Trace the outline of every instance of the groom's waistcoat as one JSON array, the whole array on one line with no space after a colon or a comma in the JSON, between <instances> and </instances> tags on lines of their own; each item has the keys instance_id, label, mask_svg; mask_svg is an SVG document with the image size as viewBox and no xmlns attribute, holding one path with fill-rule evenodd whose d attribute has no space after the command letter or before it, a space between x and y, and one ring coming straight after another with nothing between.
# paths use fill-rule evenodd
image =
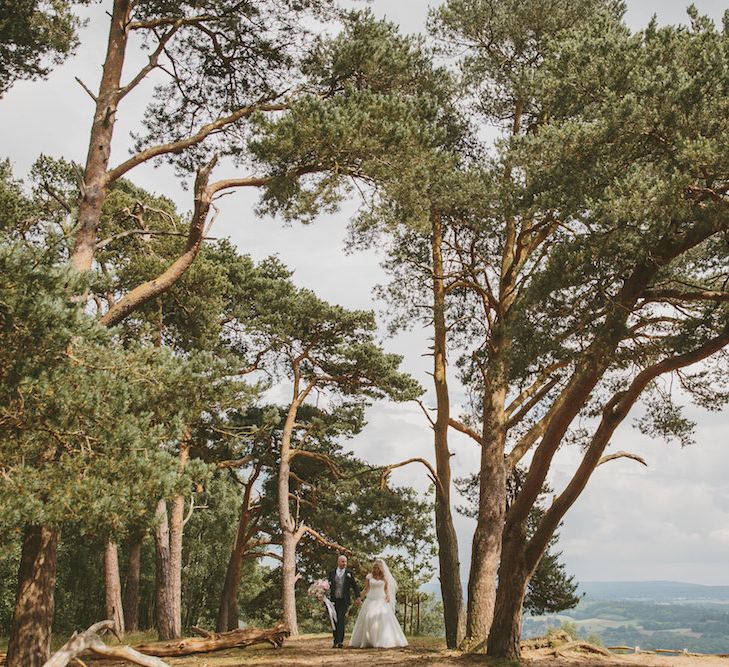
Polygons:
<instances>
[{"instance_id":1,"label":"groom's waistcoat","mask_svg":"<svg viewBox=\"0 0 729 667\"><path fill-rule=\"evenodd\" d=\"M345 604L349 605L351 600L350 595L350 589L356 598L360 595L360 591L353 574L351 570L345 569L343 577L336 577L337 567L329 572L330 594L330 598L333 600L339 599L343 600Z\"/></svg>"}]
</instances>

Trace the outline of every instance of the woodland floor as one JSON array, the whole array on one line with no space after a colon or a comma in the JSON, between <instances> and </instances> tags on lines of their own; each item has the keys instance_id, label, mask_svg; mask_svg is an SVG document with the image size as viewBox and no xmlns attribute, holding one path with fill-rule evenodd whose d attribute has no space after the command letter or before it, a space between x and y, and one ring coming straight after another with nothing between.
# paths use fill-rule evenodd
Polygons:
<instances>
[{"instance_id":1,"label":"woodland floor","mask_svg":"<svg viewBox=\"0 0 729 667\"><path fill-rule=\"evenodd\" d=\"M330 635L306 635L293 639L286 640L283 647L278 649L262 645L183 658L166 658L171 667L310 667L317 666L330 667L346 665L354 667L465 667L480 665L492 667L510 667L516 663L491 661L480 655L465 655L445 649L441 641L427 638L412 638L410 646L404 649L383 650L355 649L332 650ZM729 658L704 657L636 655L616 656L612 659L593 657L556 658L550 649L526 651L520 664L524 667L629 667L633 666L658 667L729 667ZM124 663L93 660L86 664L120 667Z\"/></svg>"}]
</instances>

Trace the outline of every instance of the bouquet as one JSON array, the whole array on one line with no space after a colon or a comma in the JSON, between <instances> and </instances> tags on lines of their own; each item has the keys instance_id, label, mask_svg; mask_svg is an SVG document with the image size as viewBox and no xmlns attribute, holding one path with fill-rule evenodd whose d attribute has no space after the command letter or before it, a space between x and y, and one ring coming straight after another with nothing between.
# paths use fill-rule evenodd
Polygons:
<instances>
[{"instance_id":1,"label":"bouquet","mask_svg":"<svg viewBox=\"0 0 729 667\"><path fill-rule=\"evenodd\" d=\"M320 579L315 581L309 586L308 591L308 595L316 598L320 600L324 598L330 587L328 580L324 579Z\"/></svg>"},{"instance_id":2,"label":"bouquet","mask_svg":"<svg viewBox=\"0 0 729 667\"><path fill-rule=\"evenodd\" d=\"M325 579L320 579L313 582L309 587L307 592L309 596L316 598L324 603L332 629L335 629L337 620L336 611L333 603L326 594L330 589L329 581Z\"/></svg>"}]
</instances>

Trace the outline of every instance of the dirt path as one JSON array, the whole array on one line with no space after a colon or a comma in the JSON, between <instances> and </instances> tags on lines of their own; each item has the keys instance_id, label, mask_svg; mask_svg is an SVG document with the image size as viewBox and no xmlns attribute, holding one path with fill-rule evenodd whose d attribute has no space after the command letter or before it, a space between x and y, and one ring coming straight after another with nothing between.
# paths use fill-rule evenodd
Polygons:
<instances>
[{"instance_id":1,"label":"dirt path","mask_svg":"<svg viewBox=\"0 0 729 667\"><path fill-rule=\"evenodd\" d=\"M465 655L445 650L441 642L425 639L415 639L406 649L332 649L330 636L318 635L301 637L287 640L281 649L259 646L179 659L169 659L169 663L175 667L343 667L466 667L480 665L490 665L494 667L508 667L509 663L489 661L482 655ZM576 656L572 658L557 658L547 649L537 651L528 651L520 664L524 667L729 667L729 659L713 658L698 658L681 656L671 657L644 655L616 656L612 659Z\"/></svg>"}]
</instances>

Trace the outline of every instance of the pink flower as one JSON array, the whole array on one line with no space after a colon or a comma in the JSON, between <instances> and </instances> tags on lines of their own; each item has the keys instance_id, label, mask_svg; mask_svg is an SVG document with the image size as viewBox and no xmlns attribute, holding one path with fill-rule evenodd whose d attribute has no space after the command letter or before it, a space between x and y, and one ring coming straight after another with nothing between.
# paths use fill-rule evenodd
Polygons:
<instances>
[{"instance_id":1,"label":"pink flower","mask_svg":"<svg viewBox=\"0 0 729 667\"><path fill-rule=\"evenodd\" d=\"M321 599L324 596L325 592L329 591L330 587L328 580L322 579L314 581L309 587L308 590L308 595Z\"/></svg>"}]
</instances>

